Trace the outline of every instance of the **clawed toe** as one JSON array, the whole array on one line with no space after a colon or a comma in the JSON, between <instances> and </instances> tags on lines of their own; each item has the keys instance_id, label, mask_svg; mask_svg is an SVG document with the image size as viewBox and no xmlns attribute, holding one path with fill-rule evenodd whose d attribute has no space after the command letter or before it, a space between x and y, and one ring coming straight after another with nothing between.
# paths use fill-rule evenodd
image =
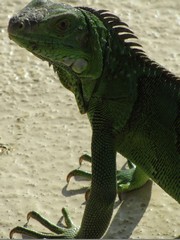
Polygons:
<instances>
[{"instance_id":1,"label":"clawed toe","mask_svg":"<svg viewBox=\"0 0 180 240\"><path fill-rule=\"evenodd\" d=\"M68 184L72 176L73 177L78 176L86 178L87 180L91 180L92 174L86 171L80 170L81 169L76 169L72 171L68 174L66 180Z\"/></svg>"},{"instance_id":2,"label":"clawed toe","mask_svg":"<svg viewBox=\"0 0 180 240\"><path fill-rule=\"evenodd\" d=\"M29 221L31 217L40 223L52 232L53 233L44 233L28 229L27 227L19 227L19 226L11 230L10 234L10 238L12 238L14 234L22 234L33 237L34 238L52 238L56 239L67 238L74 238L78 231L78 229L73 223L66 209L64 208L63 207L62 212L63 216L65 221L66 227L60 227L52 223L43 217L38 213L34 211L28 213L27 216L27 220Z\"/></svg>"},{"instance_id":3,"label":"clawed toe","mask_svg":"<svg viewBox=\"0 0 180 240\"><path fill-rule=\"evenodd\" d=\"M79 164L81 165L83 161L88 161L86 162L92 163L92 160L91 156L90 156L87 154L83 154L79 159Z\"/></svg>"}]
</instances>

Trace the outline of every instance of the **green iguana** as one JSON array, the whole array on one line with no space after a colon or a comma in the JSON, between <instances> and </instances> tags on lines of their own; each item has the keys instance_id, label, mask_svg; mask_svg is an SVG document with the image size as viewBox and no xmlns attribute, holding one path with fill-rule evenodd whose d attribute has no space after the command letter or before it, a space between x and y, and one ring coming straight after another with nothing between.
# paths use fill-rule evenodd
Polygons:
<instances>
[{"instance_id":1,"label":"green iguana","mask_svg":"<svg viewBox=\"0 0 180 240\"><path fill-rule=\"evenodd\" d=\"M38 238L99 238L103 236L109 224L112 214L116 194L138 188L145 184L149 178L153 180L171 196L180 203L180 85L179 78L174 75L150 59L143 50L141 45L135 41L136 37L129 27L116 16L105 10L98 11L85 7L74 7L60 3L54 3L48 0L33 0L16 15L11 18L8 27L9 37L20 46L25 48L39 58L48 62L52 65L62 84L74 94L81 114L87 113L92 129L92 157L86 156L86 160L91 161L92 169L91 184L90 194L80 228L76 227L72 222L66 210L62 210L67 227L63 228L51 223L35 212L29 212L28 219L32 217L51 230L53 234L37 232L23 227L15 227L10 234L10 238L15 233L21 233ZM116 166L116 152L121 154L128 159L129 169L117 171ZM73 175L84 174L79 170L70 173L69 178Z\"/></svg>"}]
</instances>

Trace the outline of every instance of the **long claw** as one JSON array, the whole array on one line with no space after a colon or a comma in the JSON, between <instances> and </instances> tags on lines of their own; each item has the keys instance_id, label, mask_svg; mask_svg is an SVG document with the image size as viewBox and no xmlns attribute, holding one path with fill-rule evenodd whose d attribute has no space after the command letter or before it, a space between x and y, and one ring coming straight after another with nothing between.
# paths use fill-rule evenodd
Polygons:
<instances>
[{"instance_id":1,"label":"long claw","mask_svg":"<svg viewBox=\"0 0 180 240\"><path fill-rule=\"evenodd\" d=\"M84 177L88 179L91 179L91 173L77 169L72 171L67 175L67 176L66 180L68 184L69 182L71 178L71 177L75 176L79 176Z\"/></svg>"},{"instance_id":2,"label":"long claw","mask_svg":"<svg viewBox=\"0 0 180 240\"><path fill-rule=\"evenodd\" d=\"M122 197L122 193L120 192L116 193L118 194L118 198L121 204L122 200L123 201Z\"/></svg>"},{"instance_id":3,"label":"long claw","mask_svg":"<svg viewBox=\"0 0 180 240\"><path fill-rule=\"evenodd\" d=\"M79 159L79 165L81 165L83 161L86 161L92 163L92 159L89 155L85 154L83 154Z\"/></svg>"},{"instance_id":4,"label":"long claw","mask_svg":"<svg viewBox=\"0 0 180 240\"><path fill-rule=\"evenodd\" d=\"M87 202L90 196L90 189L89 187L85 194L85 199Z\"/></svg>"},{"instance_id":5,"label":"long claw","mask_svg":"<svg viewBox=\"0 0 180 240\"><path fill-rule=\"evenodd\" d=\"M48 235L43 233L37 232L36 231L27 229L28 228L18 226L18 227L15 228L11 230L9 235L10 237L10 239L12 239L14 234L16 233L18 234L22 234L36 238L42 238L40 239L44 238L48 238ZM51 235L52 238L56 236L57 235ZM49 236L50 238L50 235Z\"/></svg>"}]
</instances>

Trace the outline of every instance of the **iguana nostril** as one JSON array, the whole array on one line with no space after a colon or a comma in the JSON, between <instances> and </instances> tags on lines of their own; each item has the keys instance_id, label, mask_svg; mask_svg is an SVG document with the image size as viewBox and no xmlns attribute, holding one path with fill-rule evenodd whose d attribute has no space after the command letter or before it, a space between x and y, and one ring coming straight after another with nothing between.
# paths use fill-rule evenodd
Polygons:
<instances>
[{"instance_id":1,"label":"iguana nostril","mask_svg":"<svg viewBox=\"0 0 180 240\"><path fill-rule=\"evenodd\" d=\"M11 33L15 32L15 31L24 29L25 24L24 23L22 20L19 20L18 22L17 17L12 17L9 22L8 28L8 32Z\"/></svg>"}]
</instances>

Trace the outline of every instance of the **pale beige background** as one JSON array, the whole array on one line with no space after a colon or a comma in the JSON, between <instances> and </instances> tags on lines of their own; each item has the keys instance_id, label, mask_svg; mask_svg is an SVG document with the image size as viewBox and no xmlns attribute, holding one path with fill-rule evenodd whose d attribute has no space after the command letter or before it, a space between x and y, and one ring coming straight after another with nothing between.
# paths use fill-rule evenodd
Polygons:
<instances>
[{"instance_id":1,"label":"pale beige background","mask_svg":"<svg viewBox=\"0 0 180 240\"><path fill-rule=\"evenodd\" d=\"M66 190L66 177L67 173L78 166L78 157L85 151L90 151L91 131L87 118L79 114L73 95L61 86L56 76L46 63L39 60L25 50L20 48L8 39L7 30L8 21L13 13L25 6L28 0L0 0L0 144L8 144L4 147L0 145L0 238L7 238L11 228L18 225L22 226L26 221L26 214L31 210L37 210L56 224L60 218L62 207L67 206L75 223L80 224L85 205L84 200L84 191L79 189L90 184L86 182L72 180ZM99 9L109 9L127 22L139 37L148 55L171 71L180 76L180 0L174 0L101 0L77 1L67 1L76 5L84 5ZM124 196L124 201L122 205L116 204L111 224L105 238L171 238L180 234L180 209L177 203L155 184L148 183L144 188ZM43 230L36 222L31 221L30 226ZM121 156L117 160L120 162Z\"/></svg>"}]
</instances>

